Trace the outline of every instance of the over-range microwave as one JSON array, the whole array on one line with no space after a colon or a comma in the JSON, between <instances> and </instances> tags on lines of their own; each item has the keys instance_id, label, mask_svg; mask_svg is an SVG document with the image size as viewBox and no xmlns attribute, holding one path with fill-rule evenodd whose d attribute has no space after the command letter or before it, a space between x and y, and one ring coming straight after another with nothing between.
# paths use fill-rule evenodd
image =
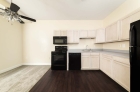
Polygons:
<instances>
[{"instance_id":1,"label":"over-range microwave","mask_svg":"<svg viewBox=\"0 0 140 92\"><path fill-rule=\"evenodd\" d=\"M67 36L53 36L53 44L67 44Z\"/></svg>"}]
</instances>

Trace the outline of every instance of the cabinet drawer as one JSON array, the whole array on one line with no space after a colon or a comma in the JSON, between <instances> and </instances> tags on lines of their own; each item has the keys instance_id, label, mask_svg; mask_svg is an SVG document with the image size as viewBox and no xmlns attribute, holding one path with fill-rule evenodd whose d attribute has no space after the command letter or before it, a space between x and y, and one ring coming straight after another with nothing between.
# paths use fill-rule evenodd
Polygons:
<instances>
[{"instance_id":1,"label":"cabinet drawer","mask_svg":"<svg viewBox=\"0 0 140 92\"><path fill-rule=\"evenodd\" d=\"M99 55L99 53L90 53L90 55L94 56L95 55Z\"/></svg>"},{"instance_id":2,"label":"cabinet drawer","mask_svg":"<svg viewBox=\"0 0 140 92\"><path fill-rule=\"evenodd\" d=\"M114 58L110 55L104 54L101 55L102 58L110 59Z\"/></svg>"},{"instance_id":3,"label":"cabinet drawer","mask_svg":"<svg viewBox=\"0 0 140 92\"><path fill-rule=\"evenodd\" d=\"M90 56L90 53L82 53L82 56Z\"/></svg>"},{"instance_id":4,"label":"cabinet drawer","mask_svg":"<svg viewBox=\"0 0 140 92\"><path fill-rule=\"evenodd\" d=\"M113 56L113 60L118 62L123 63L129 65L130 65L129 60L129 59L119 57Z\"/></svg>"}]
</instances>

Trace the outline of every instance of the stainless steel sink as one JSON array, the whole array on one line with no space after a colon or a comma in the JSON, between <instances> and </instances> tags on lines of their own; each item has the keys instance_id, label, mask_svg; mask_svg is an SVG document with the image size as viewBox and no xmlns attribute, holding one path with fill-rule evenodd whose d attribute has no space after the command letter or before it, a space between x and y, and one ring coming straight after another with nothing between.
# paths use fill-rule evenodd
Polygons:
<instances>
[{"instance_id":1,"label":"stainless steel sink","mask_svg":"<svg viewBox=\"0 0 140 92\"><path fill-rule=\"evenodd\" d=\"M94 52L94 50L90 50L90 52Z\"/></svg>"},{"instance_id":2,"label":"stainless steel sink","mask_svg":"<svg viewBox=\"0 0 140 92\"><path fill-rule=\"evenodd\" d=\"M88 45L86 45L86 49L81 50L85 52L90 52L91 50L92 49L87 49Z\"/></svg>"}]
</instances>

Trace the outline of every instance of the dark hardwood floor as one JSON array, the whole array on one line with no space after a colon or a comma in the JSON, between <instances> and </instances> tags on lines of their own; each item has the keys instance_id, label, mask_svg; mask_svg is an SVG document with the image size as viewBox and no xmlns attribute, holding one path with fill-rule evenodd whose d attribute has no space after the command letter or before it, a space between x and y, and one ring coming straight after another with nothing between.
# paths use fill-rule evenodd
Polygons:
<instances>
[{"instance_id":1,"label":"dark hardwood floor","mask_svg":"<svg viewBox=\"0 0 140 92\"><path fill-rule=\"evenodd\" d=\"M77 71L79 70L72 71L56 70L52 70L50 69L38 82L30 91L31 92L128 92L105 74L101 71L100 70L92 71Z\"/></svg>"}]
</instances>

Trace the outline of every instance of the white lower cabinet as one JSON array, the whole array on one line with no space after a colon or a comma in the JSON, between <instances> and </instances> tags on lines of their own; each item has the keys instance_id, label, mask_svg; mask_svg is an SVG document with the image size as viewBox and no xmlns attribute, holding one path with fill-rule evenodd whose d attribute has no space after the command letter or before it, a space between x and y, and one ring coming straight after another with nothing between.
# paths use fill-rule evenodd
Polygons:
<instances>
[{"instance_id":1,"label":"white lower cabinet","mask_svg":"<svg viewBox=\"0 0 140 92\"><path fill-rule=\"evenodd\" d=\"M112 56L107 55L103 54L101 54L100 63L100 69L106 74L110 77L112 77L112 60L113 60Z\"/></svg>"},{"instance_id":2,"label":"white lower cabinet","mask_svg":"<svg viewBox=\"0 0 140 92\"><path fill-rule=\"evenodd\" d=\"M82 57L81 61L82 60L81 64L82 62L81 67L83 69L89 69L90 67L90 59L89 61L90 57L88 56L82 56Z\"/></svg>"},{"instance_id":3,"label":"white lower cabinet","mask_svg":"<svg viewBox=\"0 0 140 92\"><path fill-rule=\"evenodd\" d=\"M96 54L90 53L82 53L81 61L82 59L81 65L81 69L84 70L92 70L99 69L99 53L94 53Z\"/></svg>"},{"instance_id":4,"label":"white lower cabinet","mask_svg":"<svg viewBox=\"0 0 140 92\"><path fill-rule=\"evenodd\" d=\"M130 91L130 65L128 64L129 60L121 59L123 58L114 57L118 59L114 59L113 63L112 64L112 68L113 66L112 71L113 75L113 79L122 86L129 91ZM122 61L127 61L125 62L120 62Z\"/></svg>"},{"instance_id":5,"label":"white lower cabinet","mask_svg":"<svg viewBox=\"0 0 140 92\"><path fill-rule=\"evenodd\" d=\"M90 56L90 59L89 59L91 63L91 69L99 69L99 56Z\"/></svg>"},{"instance_id":6,"label":"white lower cabinet","mask_svg":"<svg viewBox=\"0 0 140 92\"><path fill-rule=\"evenodd\" d=\"M127 90L130 91L130 70L129 59L118 57L106 54L101 54L100 57L100 70L102 71L110 77L119 84Z\"/></svg>"}]
</instances>

